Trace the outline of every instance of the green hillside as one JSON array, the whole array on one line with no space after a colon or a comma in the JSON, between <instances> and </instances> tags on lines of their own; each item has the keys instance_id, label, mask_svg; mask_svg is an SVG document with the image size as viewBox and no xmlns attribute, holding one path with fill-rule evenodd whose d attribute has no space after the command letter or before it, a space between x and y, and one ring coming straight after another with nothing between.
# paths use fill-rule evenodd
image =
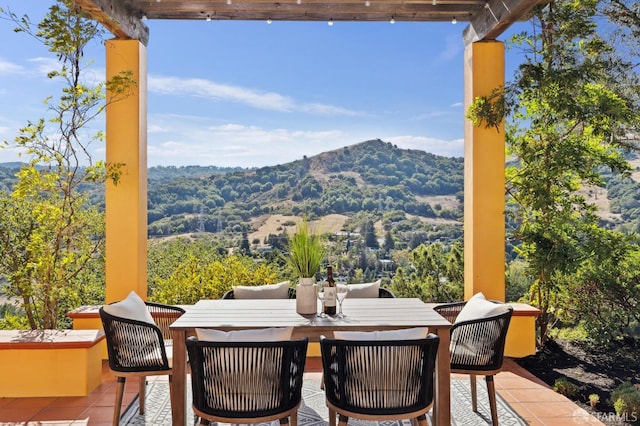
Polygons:
<instances>
[{"instance_id":1,"label":"green hillside","mask_svg":"<svg viewBox=\"0 0 640 426\"><path fill-rule=\"evenodd\" d=\"M311 220L322 220L325 232L354 231L362 230L363 221L375 223L375 237L381 240L389 230L400 246L414 246L420 242L448 241L460 238L463 200L463 159L442 157L419 150L405 150L380 140L371 140L281 165L250 169L195 166L177 167L173 166L151 167L148 173L148 231L151 238L193 233L207 233L228 239L249 238L254 246L271 243L275 235L293 227L296 218L306 216ZM591 201L598 205L603 222L608 226L634 231L638 229L638 203L640 192L635 174L633 178L621 179L605 175L606 187L587 190ZM8 191L15 180L14 174L22 163L2 163L0 167L0 190ZM104 190L100 184L90 189L93 202L104 205Z\"/></svg>"},{"instance_id":2,"label":"green hillside","mask_svg":"<svg viewBox=\"0 0 640 426\"><path fill-rule=\"evenodd\" d=\"M435 223L439 220L446 224L459 223L462 216L463 158L447 158L416 150L404 150L379 140L372 140L281 165L230 173L180 177L150 181L148 195L149 236L162 236L192 232L231 233L251 233L256 230L252 222L264 215L306 216L313 220L333 213L350 217L360 213L371 213L381 220L384 215L395 215L398 222L407 219L407 215Z\"/></svg>"}]
</instances>

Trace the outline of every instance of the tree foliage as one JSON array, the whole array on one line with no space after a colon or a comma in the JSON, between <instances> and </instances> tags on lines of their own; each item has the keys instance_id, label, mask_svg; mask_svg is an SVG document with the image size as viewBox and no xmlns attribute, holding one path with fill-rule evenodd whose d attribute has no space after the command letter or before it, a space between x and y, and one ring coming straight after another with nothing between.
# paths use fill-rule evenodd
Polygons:
<instances>
[{"instance_id":1,"label":"tree foliage","mask_svg":"<svg viewBox=\"0 0 640 426\"><path fill-rule=\"evenodd\" d=\"M201 216L206 232L228 232L238 227L243 231L250 231L247 224L253 218L266 214L280 214L316 217L329 214L353 215L361 211L380 214L387 211L402 210L413 215L432 218L459 219L462 215L460 205L437 211L423 197L461 194L463 189L463 164L461 158L445 158L421 151L400 149L381 140L372 140L282 165L225 173L203 169L199 177L193 168L187 168L181 177L176 169L167 169L167 178L160 180L158 170L150 169L155 177L149 186L149 235L168 235L196 231L201 222L195 216Z\"/></svg>"},{"instance_id":2,"label":"tree foliage","mask_svg":"<svg viewBox=\"0 0 640 426\"><path fill-rule=\"evenodd\" d=\"M46 115L20 129L12 144L28 156L28 163L20 169L12 190L0 192L0 207L3 213L0 223L0 272L7 277L7 293L21 301L30 329L67 327L66 312L84 303L98 303L103 300L104 275L103 268L104 232L104 215L89 200L86 189L109 178L117 181L119 166L107 167L104 162L92 160L89 145L102 140L102 133L91 135L86 131L88 125L104 108L103 84L88 83L83 72L85 68L83 53L87 43L100 37L102 32L95 22L80 14L74 9L70 0L60 0L51 6L43 20L35 26L27 16L20 17L10 12L0 11L6 17L17 23L16 31L25 33L39 40L56 56L60 67L47 75L51 79L62 83L62 88L56 104L51 96L45 100ZM118 94L125 94L128 81L124 74L113 84Z\"/></svg>"},{"instance_id":3,"label":"tree foliage","mask_svg":"<svg viewBox=\"0 0 640 426\"><path fill-rule=\"evenodd\" d=\"M278 268L266 263L258 263L250 257L241 255L228 255L220 254L216 246L209 241L192 242L182 239L152 245L154 254L150 259L160 259L162 263L168 263L173 266L160 270L150 268L148 278L151 284L149 299L160 303L177 304L193 304L202 299L218 299L235 285L258 285L275 283L278 276ZM166 255L172 260L168 262L164 261Z\"/></svg>"},{"instance_id":4,"label":"tree foliage","mask_svg":"<svg viewBox=\"0 0 640 426\"><path fill-rule=\"evenodd\" d=\"M464 262L463 247L459 241L447 248L440 243L435 243L427 245L423 244L411 251L410 257L414 270L409 272L400 268L394 278L392 288L395 294L400 297L416 297L428 302L450 302L462 300L464 287Z\"/></svg>"},{"instance_id":5,"label":"tree foliage","mask_svg":"<svg viewBox=\"0 0 640 426\"><path fill-rule=\"evenodd\" d=\"M507 169L508 190L517 226L513 237L521 243L516 249L528 262L534 280L529 299L543 311L538 320L542 344L546 340L549 325L553 323L566 298L568 285L586 262L596 262L599 257L594 255L599 243L612 235L600 228L595 206L589 203L581 189L587 186L603 186L602 170L624 175L629 173L630 167L624 156L625 151L634 147L628 136L628 131L638 120L633 97L618 84L627 68L625 63L616 57L612 48L599 36L596 17L598 1L551 1L536 9L532 22L533 30L517 35L513 41L525 50L526 60L520 67L513 83L505 88L503 102L495 98L489 100L511 114L507 137L509 152L517 161ZM501 114L487 114L480 117L489 125Z\"/></svg>"}]
</instances>

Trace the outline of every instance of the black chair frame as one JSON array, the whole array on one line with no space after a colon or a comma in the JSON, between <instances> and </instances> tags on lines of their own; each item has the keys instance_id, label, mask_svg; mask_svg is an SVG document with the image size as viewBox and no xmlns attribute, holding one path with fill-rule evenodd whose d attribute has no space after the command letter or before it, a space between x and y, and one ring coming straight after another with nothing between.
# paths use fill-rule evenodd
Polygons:
<instances>
[{"instance_id":1,"label":"black chair frame","mask_svg":"<svg viewBox=\"0 0 640 426\"><path fill-rule=\"evenodd\" d=\"M467 302L456 302L454 303L441 305L434 308L438 313L453 323L450 333L450 351L451 373L469 374L472 399L472 410L477 413L477 398L476 375L484 375L488 392L492 422L494 426L498 426L497 406L494 379L494 375L501 371L503 363L507 331L513 311L512 307L508 306L505 312L490 317L455 323L455 319Z\"/></svg>"},{"instance_id":2,"label":"black chair frame","mask_svg":"<svg viewBox=\"0 0 640 426\"><path fill-rule=\"evenodd\" d=\"M426 424L426 415L433 403L435 361L440 337L430 333L426 339L381 341L340 340L321 337L320 343L323 369L323 381L329 413L330 426L335 426L335 414L339 415L340 425L346 425L350 417L366 420L385 420L414 419L420 424Z\"/></svg>"},{"instance_id":3,"label":"black chair frame","mask_svg":"<svg viewBox=\"0 0 640 426\"><path fill-rule=\"evenodd\" d=\"M105 334L107 345L109 367L116 377L116 400L114 408L113 425L119 425L124 389L127 377L139 377L139 413L145 414L146 376L159 375L167 375L171 378L172 368L165 344L169 343L170 334L169 325L183 314L185 310L179 307L148 302L145 303L156 324L115 316L108 313L100 306L99 313Z\"/></svg>"},{"instance_id":4,"label":"black chair frame","mask_svg":"<svg viewBox=\"0 0 640 426\"><path fill-rule=\"evenodd\" d=\"M297 425L297 410L302 400L302 387L308 341L307 337L298 340L269 342L215 342L199 340L195 337L190 337L186 340L191 376L194 413L206 424L210 421L233 423L257 423L278 420L283 424L288 423L289 416L293 426Z\"/></svg>"}]
</instances>

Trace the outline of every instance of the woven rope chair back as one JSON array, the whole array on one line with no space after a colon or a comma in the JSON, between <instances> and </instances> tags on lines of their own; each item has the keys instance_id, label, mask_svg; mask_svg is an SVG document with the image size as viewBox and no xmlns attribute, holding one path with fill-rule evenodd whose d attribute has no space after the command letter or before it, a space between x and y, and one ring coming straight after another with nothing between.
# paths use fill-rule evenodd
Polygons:
<instances>
[{"instance_id":1,"label":"woven rope chair back","mask_svg":"<svg viewBox=\"0 0 640 426\"><path fill-rule=\"evenodd\" d=\"M430 406L433 401L433 375L439 338L431 333L426 339L401 341L373 341L339 340L325 338L321 340L321 348L324 377L324 383L327 400L338 408L351 412L369 415L394 415L415 412Z\"/></svg>"},{"instance_id":2,"label":"woven rope chair back","mask_svg":"<svg viewBox=\"0 0 640 426\"><path fill-rule=\"evenodd\" d=\"M463 301L459 302L449 303L437 306L433 309L451 323L454 323L458 315L462 310L467 303Z\"/></svg>"},{"instance_id":3,"label":"woven rope chair back","mask_svg":"<svg viewBox=\"0 0 640 426\"><path fill-rule=\"evenodd\" d=\"M201 341L191 337L186 340L192 376L193 405L197 410L214 417L247 419L272 416L294 408L301 402L303 378L308 342L307 337L300 340L273 342L213 342Z\"/></svg>"},{"instance_id":4,"label":"woven rope chair back","mask_svg":"<svg viewBox=\"0 0 640 426\"><path fill-rule=\"evenodd\" d=\"M140 321L127 319L111 315L100 308L99 312L107 342L109 365L113 371L124 372L157 371L170 369L161 329L155 325Z\"/></svg>"},{"instance_id":5,"label":"woven rope chair back","mask_svg":"<svg viewBox=\"0 0 640 426\"><path fill-rule=\"evenodd\" d=\"M151 302L145 302L147 308L161 332L164 340L168 340L172 339L171 332L169 326L183 314L184 314L185 310L179 307L159 304Z\"/></svg>"},{"instance_id":6,"label":"woven rope chair back","mask_svg":"<svg viewBox=\"0 0 640 426\"><path fill-rule=\"evenodd\" d=\"M450 346L451 370L489 371L501 369L503 362L506 336L513 310L510 306L509 309L503 313L492 317L462 322L454 324L451 330L451 342Z\"/></svg>"}]
</instances>

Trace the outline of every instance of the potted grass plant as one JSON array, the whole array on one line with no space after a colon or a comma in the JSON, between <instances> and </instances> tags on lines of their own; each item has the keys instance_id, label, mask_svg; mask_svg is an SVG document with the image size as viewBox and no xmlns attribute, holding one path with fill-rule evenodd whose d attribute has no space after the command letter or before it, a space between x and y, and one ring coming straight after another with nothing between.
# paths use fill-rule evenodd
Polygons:
<instances>
[{"instance_id":1,"label":"potted grass plant","mask_svg":"<svg viewBox=\"0 0 640 426\"><path fill-rule=\"evenodd\" d=\"M297 273L300 279L296 289L296 304L297 312L301 314L316 314L315 277L325 259L326 251L322 241L321 236L313 232L310 228L306 218L296 226L296 230L289 241L287 263L295 273Z\"/></svg>"}]
</instances>

